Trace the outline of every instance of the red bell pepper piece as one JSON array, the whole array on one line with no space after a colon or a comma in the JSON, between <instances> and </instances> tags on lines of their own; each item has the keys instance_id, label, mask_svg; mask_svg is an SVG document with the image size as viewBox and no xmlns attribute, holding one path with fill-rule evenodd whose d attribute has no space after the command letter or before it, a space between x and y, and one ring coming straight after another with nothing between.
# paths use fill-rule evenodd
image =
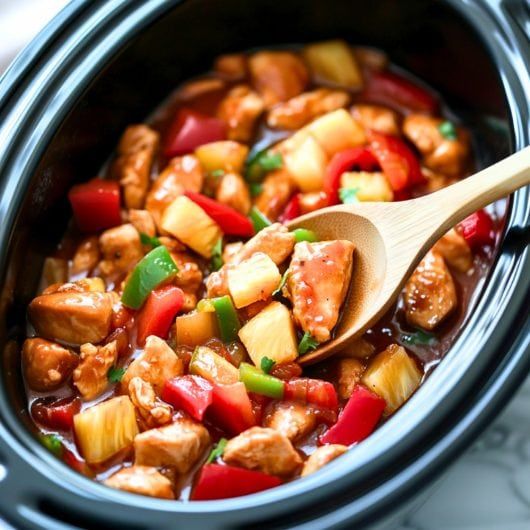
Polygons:
<instances>
[{"instance_id":1,"label":"red bell pepper piece","mask_svg":"<svg viewBox=\"0 0 530 530\"><path fill-rule=\"evenodd\" d=\"M339 444L348 445L362 441L372 432L379 421L386 406L385 400L362 386L356 386L343 411L339 416L337 423L320 437L321 444Z\"/></svg>"},{"instance_id":2,"label":"red bell pepper piece","mask_svg":"<svg viewBox=\"0 0 530 530\"><path fill-rule=\"evenodd\" d=\"M188 108L182 108L178 110L174 119L168 130L165 141L165 148L164 153L167 157L171 157L188 153L201 145L212 142L225 140L227 128L225 121L209 116Z\"/></svg>"},{"instance_id":3,"label":"red bell pepper piece","mask_svg":"<svg viewBox=\"0 0 530 530\"><path fill-rule=\"evenodd\" d=\"M138 314L137 319L137 342L139 346L143 346L148 336L155 335L161 338L167 338L172 323L176 315L183 305L184 301L184 296L183 292L180 288L173 286L164 286L150 293L144 305Z\"/></svg>"},{"instance_id":4,"label":"red bell pepper piece","mask_svg":"<svg viewBox=\"0 0 530 530\"><path fill-rule=\"evenodd\" d=\"M46 427L59 430L68 431L73 427L73 417L81 410L81 400L78 398L65 398L57 400L53 398L42 398L35 401L32 405L31 410L31 414L34 419Z\"/></svg>"},{"instance_id":5,"label":"red bell pepper piece","mask_svg":"<svg viewBox=\"0 0 530 530\"><path fill-rule=\"evenodd\" d=\"M111 181L96 178L87 182L73 186L68 193L68 197L72 207L75 221L79 229L84 232L95 232L116 226L121 224L120 199L119 183Z\"/></svg>"},{"instance_id":6,"label":"red bell pepper piece","mask_svg":"<svg viewBox=\"0 0 530 530\"><path fill-rule=\"evenodd\" d=\"M295 194L290 200L287 204L283 212L278 219L280 222L284 223L293 219L301 215L300 209L299 198L299 194Z\"/></svg>"},{"instance_id":7,"label":"red bell pepper piece","mask_svg":"<svg viewBox=\"0 0 530 530\"><path fill-rule=\"evenodd\" d=\"M260 472L229 466L217 464L206 464L202 469L196 484L191 494L191 500L211 500L237 497L254 493L281 485L282 481L277 477Z\"/></svg>"},{"instance_id":8,"label":"red bell pepper piece","mask_svg":"<svg viewBox=\"0 0 530 530\"><path fill-rule=\"evenodd\" d=\"M241 381L230 385L214 385L213 390L212 401L209 411L209 416L212 422L220 427L228 433L232 435L236 435L257 424L253 411L253 407L244 385Z\"/></svg>"},{"instance_id":9,"label":"red bell pepper piece","mask_svg":"<svg viewBox=\"0 0 530 530\"><path fill-rule=\"evenodd\" d=\"M294 378L286 382L284 393L284 400L290 400L301 401L309 403L334 410L338 409L338 399L336 391L332 383L318 379L304 378Z\"/></svg>"},{"instance_id":10,"label":"red bell pepper piece","mask_svg":"<svg viewBox=\"0 0 530 530\"><path fill-rule=\"evenodd\" d=\"M62 458L64 463L76 471L88 477L92 478L94 477L94 473L89 467L84 460L79 459L73 452L63 446L63 453Z\"/></svg>"},{"instance_id":11,"label":"red bell pepper piece","mask_svg":"<svg viewBox=\"0 0 530 530\"><path fill-rule=\"evenodd\" d=\"M206 410L212 402L213 386L210 382L200 376L190 375L186 375L173 378L165 382L161 397L165 401L178 409L182 409L193 418L198 421L202 421Z\"/></svg>"},{"instance_id":12,"label":"red bell pepper piece","mask_svg":"<svg viewBox=\"0 0 530 530\"><path fill-rule=\"evenodd\" d=\"M424 112L432 114L436 113L438 106L438 101L436 97L428 91L405 78L392 72L386 71L371 71L366 80L364 90L362 94L362 99L376 103L387 105L391 107L399 106L401 110Z\"/></svg>"},{"instance_id":13,"label":"red bell pepper piece","mask_svg":"<svg viewBox=\"0 0 530 530\"><path fill-rule=\"evenodd\" d=\"M374 131L368 131L368 137L370 144L370 149L377 160L385 175L394 191L400 191L410 186L423 183L424 179L419 162L414 154L406 144L400 139L394 136L381 134Z\"/></svg>"},{"instance_id":14,"label":"red bell pepper piece","mask_svg":"<svg viewBox=\"0 0 530 530\"><path fill-rule=\"evenodd\" d=\"M349 170L355 169L361 171L374 171L380 168L377 160L369 149L362 147L353 147L335 154L327 165L323 188L328 198L328 205L334 205L340 202L339 197L340 179L342 174Z\"/></svg>"},{"instance_id":15,"label":"red bell pepper piece","mask_svg":"<svg viewBox=\"0 0 530 530\"><path fill-rule=\"evenodd\" d=\"M245 237L250 237L254 235L254 227L250 219L237 211L202 194L190 191L185 191L184 194L190 199L201 207L206 213L210 217L219 225L224 234Z\"/></svg>"},{"instance_id":16,"label":"red bell pepper piece","mask_svg":"<svg viewBox=\"0 0 530 530\"><path fill-rule=\"evenodd\" d=\"M493 222L490 216L485 210L481 209L467 217L457 226L458 230L462 235L472 250L477 250L484 246L492 245L495 239Z\"/></svg>"}]
</instances>

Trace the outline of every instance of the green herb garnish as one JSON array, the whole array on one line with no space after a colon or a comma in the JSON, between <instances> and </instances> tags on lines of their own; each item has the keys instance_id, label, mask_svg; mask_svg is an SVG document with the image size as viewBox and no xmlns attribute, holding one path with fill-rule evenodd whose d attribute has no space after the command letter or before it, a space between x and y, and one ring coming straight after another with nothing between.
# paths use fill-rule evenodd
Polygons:
<instances>
[{"instance_id":1,"label":"green herb garnish","mask_svg":"<svg viewBox=\"0 0 530 530\"><path fill-rule=\"evenodd\" d=\"M283 159L281 153L271 153L266 149L256 153L256 154L247 160L245 175L246 179L250 182L259 182L262 180L266 173L274 170L279 169L283 166Z\"/></svg>"},{"instance_id":2,"label":"green herb garnish","mask_svg":"<svg viewBox=\"0 0 530 530\"><path fill-rule=\"evenodd\" d=\"M40 438L42 445L52 453L58 457L62 457L63 448L62 441L57 435L53 434L48 434L46 435L41 435Z\"/></svg>"},{"instance_id":3,"label":"green herb garnish","mask_svg":"<svg viewBox=\"0 0 530 530\"><path fill-rule=\"evenodd\" d=\"M261 359L260 367L261 365L261 369L264 373L269 374L272 369L276 363L277 362L265 356Z\"/></svg>"},{"instance_id":4,"label":"green herb garnish","mask_svg":"<svg viewBox=\"0 0 530 530\"><path fill-rule=\"evenodd\" d=\"M401 335L401 342L402 342L408 345L430 345L438 340L437 339L436 336L423 330L416 330L418 331L409 334L405 334Z\"/></svg>"},{"instance_id":5,"label":"green herb garnish","mask_svg":"<svg viewBox=\"0 0 530 530\"><path fill-rule=\"evenodd\" d=\"M161 244L160 240L156 237L150 236L146 233L140 232L140 239L142 244L145 245L149 245L153 247L154 248L160 246L161 246Z\"/></svg>"},{"instance_id":6,"label":"green herb garnish","mask_svg":"<svg viewBox=\"0 0 530 530\"><path fill-rule=\"evenodd\" d=\"M315 350L320 344L306 331L300 342L298 348L298 352L302 355L306 353L311 350Z\"/></svg>"},{"instance_id":7,"label":"green herb garnish","mask_svg":"<svg viewBox=\"0 0 530 530\"><path fill-rule=\"evenodd\" d=\"M272 224L270 220L260 211L255 207L253 207L250 212L249 216L253 224L256 233Z\"/></svg>"},{"instance_id":8,"label":"green herb garnish","mask_svg":"<svg viewBox=\"0 0 530 530\"><path fill-rule=\"evenodd\" d=\"M278 287L272 292L272 296L276 296L281 294L282 290L285 285L289 275L289 270L287 269L282 276L281 280Z\"/></svg>"},{"instance_id":9,"label":"green herb garnish","mask_svg":"<svg viewBox=\"0 0 530 530\"><path fill-rule=\"evenodd\" d=\"M451 140L456 140L457 138L457 132L453 123L449 121L445 121L439 125L438 129L441 135L445 138Z\"/></svg>"},{"instance_id":10,"label":"green herb garnish","mask_svg":"<svg viewBox=\"0 0 530 530\"><path fill-rule=\"evenodd\" d=\"M216 271L221 268L223 264L222 255L223 245L223 241L222 236L216 243L213 248L212 251L211 263L210 264L212 270Z\"/></svg>"},{"instance_id":11,"label":"green herb garnish","mask_svg":"<svg viewBox=\"0 0 530 530\"><path fill-rule=\"evenodd\" d=\"M112 383L120 383L125 372L125 368L115 367L111 367L108 372L107 375L108 380Z\"/></svg>"},{"instance_id":12,"label":"green herb garnish","mask_svg":"<svg viewBox=\"0 0 530 530\"><path fill-rule=\"evenodd\" d=\"M210 175L215 178L219 178L223 176L224 176L225 172L223 169L217 169L212 171L211 171Z\"/></svg>"},{"instance_id":13,"label":"green herb garnish","mask_svg":"<svg viewBox=\"0 0 530 530\"><path fill-rule=\"evenodd\" d=\"M252 197L256 197L257 196L262 192L263 186L261 183L257 183L251 182L249 184L249 190Z\"/></svg>"},{"instance_id":14,"label":"green herb garnish","mask_svg":"<svg viewBox=\"0 0 530 530\"><path fill-rule=\"evenodd\" d=\"M357 196L359 189L357 188L341 188L339 191L339 196L342 203L347 204L359 202L359 200Z\"/></svg>"},{"instance_id":15,"label":"green herb garnish","mask_svg":"<svg viewBox=\"0 0 530 530\"><path fill-rule=\"evenodd\" d=\"M223 454L225 447L227 443L227 439L223 438L221 438L216 445L212 450L209 455L206 461L206 464L209 464L218 458L220 458Z\"/></svg>"}]
</instances>

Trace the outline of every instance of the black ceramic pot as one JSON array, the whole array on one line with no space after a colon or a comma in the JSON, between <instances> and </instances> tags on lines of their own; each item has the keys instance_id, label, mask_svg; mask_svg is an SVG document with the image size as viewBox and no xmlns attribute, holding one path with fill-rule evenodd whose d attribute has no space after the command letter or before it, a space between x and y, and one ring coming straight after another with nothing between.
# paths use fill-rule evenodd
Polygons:
<instances>
[{"instance_id":1,"label":"black ceramic pot","mask_svg":"<svg viewBox=\"0 0 530 530\"><path fill-rule=\"evenodd\" d=\"M491 421L511 397L530 366L529 343L530 258L528 249L530 208L529 189L519 190L511 200L503 242L485 288L464 331L433 375L395 417L350 453L312 476L263 493L231 500L184 504L131 495L88 481L51 456L35 439L25 405L19 366L19 346L24 334L25 307L35 291L43 257L58 242L69 214L64 195L71 183L93 177L127 124L142 120L181 80L207 69L216 54L253 47L339 37L387 49L393 60L438 88L454 110L472 128L482 166L530 143L530 88L529 14L524 0L503 1L347 0L158 0L76 1L70 4L19 57L0 82L0 348L2 355L0 390L0 514L18 528L180 528L184 529L249 528L352 528L389 523L451 463Z\"/></svg>"}]
</instances>

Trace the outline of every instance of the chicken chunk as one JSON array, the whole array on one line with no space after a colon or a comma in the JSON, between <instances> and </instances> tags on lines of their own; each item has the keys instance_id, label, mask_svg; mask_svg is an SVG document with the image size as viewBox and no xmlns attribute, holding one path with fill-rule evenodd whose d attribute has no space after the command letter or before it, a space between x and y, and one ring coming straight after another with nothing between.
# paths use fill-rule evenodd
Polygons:
<instances>
[{"instance_id":1,"label":"chicken chunk","mask_svg":"<svg viewBox=\"0 0 530 530\"><path fill-rule=\"evenodd\" d=\"M321 191L319 192L313 192L303 193L299 194L298 199L299 206L300 210L300 215L312 212L322 208L328 206L328 197L325 191Z\"/></svg>"},{"instance_id":2,"label":"chicken chunk","mask_svg":"<svg viewBox=\"0 0 530 530\"><path fill-rule=\"evenodd\" d=\"M41 293L44 295L56 293L72 293L95 292L105 292L105 283L100 277L87 277L71 282L51 284Z\"/></svg>"},{"instance_id":3,"label":"chicken chunk","mask_svg":"<svg viewBox=\"0 0 530 530\"><path fill-rule=\"evenodd\" d=\"M456 127L457 139L446 138L440 131L440 126L444 123L444 119L418 114L411 114L405 118L403 125L403 131L405 135L417 148L423 156L424 164L429 168L450 177L462 176L465 171L470 152L469 137L465 131Z\"/></svg>"},{"instance_id":4,"label":"chicken chunk","mask_svg":"<svg viewBox=\"0 0 530 530\"><path fill-rule=\"evenodd\" d=\"M348 345L345 349L340 352L340 356L348 358L351 357L361 359L365 359L372 356L375 351L375 347L369 342L363 338L359 338L353 342Z\"/></svg>"},{"instance_id":5,"label":"chicken chunk","mask_svg":"<svg viewBox=\"0 0 530 530\"><path fill-rule=\"evenodd\" d=\"M432 330L438 325L456 308L457 302L456 290L452 276L445 263L443 258L439 253L430 251L418 266L405 286L404 295L406 318L409 323L427 330Z\"/></svg>"},{"instance_id":6,"label":"chicken chunk","mask_svg":"<svg viewBox=\"0 0 530 530\"><path fill-rule=\"evenodd\" d=\"M181 102L184 102L196 99L214 92L219 91L225 88L225 81L217 78L204 78L200 79L197 79L187 82L180 87L176 95L176 99Z\"/></svg>"},{"instance_id":7,"label":"chicken chunk","mask_svg":"<svg viewBox=\"0 0 530 530\"><path fill-rule=\"evenodd\" d=\"M100 255L98 237L96 236L89 236L81 241L77 248L72 261L70 271L72 275L77 275L83 273L88 274L91 270L95 268L100 259Z\"/></svg>"},{"instance_id":8,"label":"chicken chunk","mask_svg":"<svg viewBox=\"0 0 530 530\"><path fill-rule=\"evenodd\" d=\"M154 219L157 226L160 227L160 221L164 210L170 204L186 190L196 192L200 192L204 181L204 174L199 160L193 155L186 155L171 159L166 167L154 182L146 198L146 208L151 214Z\"/></svg>"},{"instance_id":9,"label":"chicken chunk","mask_svg":"<svg viewBox=\"0 0 530 530\"><path fill-rule=\"evenodd\" d=\"M214 71L219 74L231 80L236 80L243 79L247 73L247 56L241 53L237 53L233 54L227 54L217 57L214 64Z\"/></svg>"},{"instance_id":10,"label":"chicken chunk","mask_svg":"<svg viewBox=\"0 0 530 530\"><path fill-rule=\"evenodd\" d=\"M349 399L351 396L354 388L360 380L365 369L365 367L358 359L352 358L343 358L338 360L337 365L337 370L338 392L340 399Z\"/></svg>"},{"instance_id":11,"label":"chicken chunk","mask_svg":"<svg viewBox=\"0 0 530 530\"><path fill-rule=\"evenodd\" d=\"M97 343L101 341L109 334L112 315L113 297L110 293L94 292L57 292L38 296L30 303L28 311L30 320L38 335L51 340L57 340L78 345L88 342Z\"/></svg>"},{"instance_id":12,"label":"chicken chunk","mask_svg":"<svg viewBox=\"0 0 530 530\"><path fill-rule=\"evenodd\" d=\"M267 125L272 128L295 130L307 124L316 118L326 113L346 106L350 100L350 95L345 91L333 89L322 88L306 92L277 105L270 110L267 115Z\"/></svg>"},{"instance_id":13,"label":"chicken chunk","mask_svg":"<svg viewBox=\"0 0 530 530\"><path fill-rule=\"evenodd\" d=\"M129 220L133 227L140 233L143 233L153 238L156 234L156 227L152 215L146 210L135 209L131 209L129 212Z\"/></svg>"},{"instance_id":14,"label":"chicken chunk","mask_svg":"<svg viewBox=\"0 0 530 530\"><path fill-rule=\"evenodd\" d=\"M249 60L249 68L253 84L257 90L263 97L267 108L269 108L277 103L288 100L302 93L308 84L309 76L307 69L305 65L299 56L291 52L279 51L263 51L252 55Z\"/></svg>"},{"instance_id":15,"label":"chicken chunk","mask_svg":"<svg viewBox=\"0 0 530 530\"><path fill-rule=\"evenodd\" d=\"M331 461L343 454L348 450L348 447L340 444L329 444L316 449L306 461L302 470L301 475L303 477L308 475L317 471Z\"/></svg>"},{"instance_id":16,"label":"chicken chunk","mask_svg":"<svg viewBox=\"0 0 530 530\"><path fill-rule=\"evenodd\" d=\"M139 377L133 377L130 381L128 388L129 395L138 412L139 416L143 419L146 425L151 428L166 424L170 422L172 418L172 408L167 404L158 399L151 384L146 382Z\"/></svg>"},{"instance_id":17,"label":"chicken chunk","mask_svg":"<svg viewBox=\"0 0 530 530\"><path fill-rule=\"evenodd\" d=\"M130 382L133 378L138 377L152 385L157 395L161 394L165 381L179 375L182 375L184 371L183 362L169 346L165 341L155 336L149 336L146 341L144 350L128 367L121 382L123 392L128 392Z\"/></svg>"},{"instance_id":18,"label":"chicken chunk","mask_svg":"<svg viewBox=\"0 0 530 530\"><path fill-rule=\"evenodd\" d=\"M365 130L370 129L385 134L399 136L400 132L400 117L397 112L389 108L376 105L358 104L351 107L351 114L354 119L362 125Z\"/></svg>"},{"instance_id":19,"label":"chicken chunk","mask_svg":"<svg viewBox=\"0 0 530 530\"><path fill-rule=\"evenodd\" d=\"M31 338L25 340L22 350L22 363L26 381L28 385L32 390L41 391L49 391L57 388L66 381L74 369L78 362L78 358L76 354L69 349L55 343L39 338Z\"/></svg>"},{"instance_id":20,"label":"chicken chunk","mask_svg":"<svg viewBox=\"0 0 530 530\"><path fill-rule=\"evenodd\" d=\"M307 435L315 428L317 421L313 410L305 404L294 402L278 402L273 405L272 412L265 418L264 426L274 429L286 436L290 441L295 441Z\"/></svg>"},{"instance_id":21,"label":"chicken chunk","mask_svg":"<svg viewBox=\"0 0 530 530\"><path fill-rule=\"evenodd\" d=\"M233 258L242 248L245 243L238 241L233 243L229 243L224 246L223 251L222 257L223 263L229 263Z\"/></svg>"},{"instance_id":22,"label":"chicken chunk","mask_svg":"<svg viewBox=\"0 0 530 530\"><path fill-rule=\"evenodd\" d=\"M264 103L261 97L247 85L239 85L230 90L227 95L220 103L217 112L217 116L228 124L228 139L241 142L249 142L253 134L257 120L264 109Z\"/></svg>"},{"instance_id":23,"label":"chicken chunk","mask_svg":"<svg viewBox=\"0 0 530 530\"><path fill-rule=\"evenodd\" d=\"M105 480L104 484L110 487L131 493L165 499L175 499L175 497L170 480L160 473L156 468L147 466L133 465L133 466L121 469Z\"/></svg>"},{"instance_id":24,"label":"chicken chunk","mask_svg":"<svg viewBox=\"0 0 530 530\"><path fill-rule=\"evenodd\" d=\"M297 186L295 181L291 175L284 169L280 169L272 172L267 175L263 181L261 192L256 199L255 204L259 211L263 213L269 220L276 221L285 208L292 196L297 190Z\"/></svg>"},{"instance_id":25,"label":"chicken chunk","mask_svg":"<svg viewBox=\"0 0 530 530\"><path fill-rule=\"evenodd\" d=\"M118 356L117 351L117 342L113 341L103 346L95 346L89 343L83 344L80 348L80 361L78 366L73 372L73 384L76 386L84 400L89 401L101 395L106 389L109 383L107 375L111 367L115 365Z\"/></svg>"},{"instance_id":26,"label":"chicken chunk","mask_svg":"<svg viewBox=\"0 0 530 530\"><path fill-rule=\"evenodd\" d=\"M201 457L210 443L210 436L206 428L201 424L185 418L179 418L171 425L146 431L137 435L134 440L135 456L135 464L159 467L172 467L182 474L189 472Z\"/></svg>"},{"instance_id":27,"label":"chicken chunk","mask_svg":"<svg viewBox=\"0 0 530 530\"><path fill-rule=\"evenodd\" d=\"M433 250L441 255L449 266L461 272L467 272L473 267L473 256L470 247L462 235L458 231L453 228L448 232L434 245Z\"/></svg>"},{"instance_id":28,"label":"chicken chunk","mask_svg":"<svg viewBox=\"0 0 530 530\"><path fill-rule=\"evenodd\" d=\"M99 244L103 258L99 264L99 270L104 277L116 279L122 277L132 270L138 262L144 255L139 233L132 224L124 224L117 227L106 230L100 235Z\"/></svg>"},{"instance_id":29,"label":"chicken chunk","mask_svg":"<svg viewBox=\"0 0 530 530\"><path fill-rule=\"evenodd\" d=\"M171 252L171 257L177 266L179 271L174 281L174 285L178 286L187 293L195 295L202 284L203 274L196 260L186 252Z\"/></svg>"},{"instance_id":30,"label":"chicken chunk","mask_svg":"<svg viewBox=\"0 0 530 530\"><path fill-rule=\"evenodd\" d=\"M251 199L249 190L243 178L238 173L226 173L222 178L217 188L216 195L216 200L221 203L226 205L243 214L243 215L247 215L251 207Z\"/></svg>"},{"instance_id":31,"label":"chicken chunk","mask_svg":"<svg viewBox=\"0 0 530 530\"><path fill-rule=\"evenodd\" d=\"M227 464L239 466L249 469L261 471L272 475L285 476L293 474L302 463L300 456L296 451L287 437L276 430L271 428L252 427L227 442L223 455L223 459Z\"/></svg>"},{"instance_id":32,"label":"chicken chunk","mask_svg":"<svg viewBox=\"0 0 530 530\"><path fill-rule=\"evenodd\" d=\"M341 306L350 284L354 246L349 240L335 240L314 243L300 242L295 245L287 282L287 293L293 304L293 314L295 319L304 331L310 333L313 338L320 342L329 340L331 331L337 322Z\"/></svg>"},{"instance_id":33,"label":"chicken chunk","mask_svg":"<svg viewBox=\"0 0 530 530\"><path fill-rule=\"evenodd\" d=\"M118 157L115 163L115 169L124 191L124 201L127 208L139 208L143 207L149 184L151 167L159 142L159 134L145 125L133 125L127 128L120 141L118 148Z\"/></svg>"}]
</instances>

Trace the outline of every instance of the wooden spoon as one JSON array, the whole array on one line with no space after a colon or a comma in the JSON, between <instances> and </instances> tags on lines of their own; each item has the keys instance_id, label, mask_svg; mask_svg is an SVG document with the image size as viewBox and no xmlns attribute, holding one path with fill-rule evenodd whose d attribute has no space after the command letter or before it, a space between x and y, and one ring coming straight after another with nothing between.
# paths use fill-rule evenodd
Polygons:
<instances>
[{"instance_id":1,"label":"wooden spoon","mask_svg":"<svg viewBox=\"0 0 530 530\"><path fill-rule=\"evenodd\" d=\"M352 284L343 306L342 317L335 331L335 338L300 358L300 364L311 364L321 360L342 349L358 337L382 317L399 295L405 283L419 262L436 241L452 227L472 213L530 183L530 146L467 178L441 190L423 197L406 201L383 203L369 202L332 206L299 217L287 224L290 229L303 227L315 231L321 240L344 239L352 241L356 247L352 275Z\"/></svg>"}]
</instances>

